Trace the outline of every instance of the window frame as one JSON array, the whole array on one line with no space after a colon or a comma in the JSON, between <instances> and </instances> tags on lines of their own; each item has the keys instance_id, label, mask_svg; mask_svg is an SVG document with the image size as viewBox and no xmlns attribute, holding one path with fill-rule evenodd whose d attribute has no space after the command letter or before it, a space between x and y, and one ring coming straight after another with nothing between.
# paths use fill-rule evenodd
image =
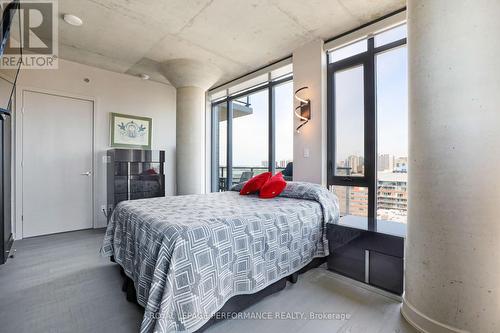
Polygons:
<instances>
[{"instance_id":1,"label":"window frame","mask_svg":"<svg viewBox=\"0 0 500 333\"><path fill-rule=\"evenodd\" d=\"M247 89L226 97L212 102L211 105L211 192L219 192L219 158L218 145L219 141L218 118L216 107L222 104L226 104L227 114L227 150L226 154L227 158L227 180L225 186L224 191L230 190L233 179L233 146L232 142L233 136L233 104L232 102L243 97L268 90L268 170L274 174L276 170L275 157L276 159L276 120L274 88L279 85L293 81L293 74L283 76L259 85L253 88Z\"/></svg>"},{"instance_id":2,"label":"window frame","mask_svg":"<svg viewBox=\"0 0 500 333\"><path fill-rule=\"evenodd\" d=\"M368 226L374 229L376 224L377 210L377 122L376 85L376 67L375 63L377 55L384 52L407 45L407 38L403 38L377 47L375 47L375 34L366 38L367 46L367 51L340 60L335 62L330 62L331 52L328 53L327 80L327 182L328 188L338 186L364 187L368 189ZM364 76L364 175L352 177L346 176L339 176L335 174L336 164L336 146L335 73L344 70L355 67L361 65L363 66Z\"/></svg>"}]
</instances>

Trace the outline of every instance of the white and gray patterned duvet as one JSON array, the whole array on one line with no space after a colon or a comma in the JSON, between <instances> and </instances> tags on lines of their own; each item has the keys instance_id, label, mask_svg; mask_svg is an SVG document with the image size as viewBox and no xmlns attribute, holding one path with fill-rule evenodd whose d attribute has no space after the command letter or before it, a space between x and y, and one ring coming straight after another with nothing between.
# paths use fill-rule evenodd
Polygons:
<instances>
[{"instance_id":1,"label":"white and gray patterned duvet","mask_svg":"<svg viewBox=\"0 0 500 333\"><path fill-rule=\"evenodd\" d=\"M335 223L339 217L338 202L334 195L321 186L307 183L290 182L280 197L268 200L260 199L255 195L241 196L236 192L230 192L148 199L122 202L116 207L107 229L101 253L115 258L135 284L139 304L146 308L141 328L142 333L151 332L194 331L199 328L233 296L254 293L306 266L314 258L328 255L325 223Z\"/></svg>"}]
</instances>

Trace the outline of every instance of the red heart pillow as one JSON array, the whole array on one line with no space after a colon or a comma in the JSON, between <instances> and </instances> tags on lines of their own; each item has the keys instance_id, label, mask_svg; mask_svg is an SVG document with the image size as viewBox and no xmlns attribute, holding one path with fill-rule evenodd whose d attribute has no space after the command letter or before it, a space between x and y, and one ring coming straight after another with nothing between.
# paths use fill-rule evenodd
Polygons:
<instances>
[{"instance_id":1,"label":"red heart pillow","mask_svg":"<svg viewBox=\"0 0 500 333\"><path fill-rule=\"evenodd\" d=\"M260 174L254 177L247 181L243 187L240 192L240 195L246 195L258 192L269 179L271 178L272 174L271 172L265 172L267 173Z\"/></svg>"},{"instance_id":2,"label":"red heart pillow","mask_svg":"<svg viewBox=\"0 0 500 333\"><path fill-rule=\"evenodd\" d=\"M282 192L285 188L287 183L286 182L283 177L283 173L279 173L269 179L262 187L260 190L259 198L268 199L276 197L282 193Z\"/></svg>"}]
</instances>

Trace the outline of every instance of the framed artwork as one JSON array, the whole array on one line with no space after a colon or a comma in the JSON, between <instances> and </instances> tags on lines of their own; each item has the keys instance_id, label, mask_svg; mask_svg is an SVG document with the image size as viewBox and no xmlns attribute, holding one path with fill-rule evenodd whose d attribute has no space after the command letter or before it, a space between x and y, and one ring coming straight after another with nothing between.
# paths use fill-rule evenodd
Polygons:
<instances>
[{"instance_id":1,"label":"framed artwork","mask_svg":"<svg viewBox=\"0 0 500 333\"><path fill-rule=\"evenodd\" d=\"M110 121L111 125L111 146L121 148L151 149L152 127L152 120L151 118L128 115L116 113L111 113L111 117Z\"/></svg>"}]
</instances>

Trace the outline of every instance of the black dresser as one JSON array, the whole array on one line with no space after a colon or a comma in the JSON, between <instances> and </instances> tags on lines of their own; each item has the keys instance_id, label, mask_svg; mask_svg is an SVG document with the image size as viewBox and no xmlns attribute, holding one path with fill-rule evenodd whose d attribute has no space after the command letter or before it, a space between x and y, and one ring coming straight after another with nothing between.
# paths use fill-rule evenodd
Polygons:
<instances>
[{"instance_id":1,"label":"black dresser","mask_svg":"<svg viewBox=\"0 0 500 333\"><path fill-rule=\"evenodd\" d=\"M157 197L161 197L165 196L165 177L164 173L165 161L165 152L161 151L130 149L112 149L107 152L108 165L107 176L107 193L108 209L110 213L118 203L122 201Z\"/></svg>"},{"instance_id":2,"label":"black dresser","mask_svg":"<svg viewBox=\"0 0 500 333\"><path fill-rule=\"evenodd\" d=\"M404 287L404 252L406 229L406 224L388 221L376 221L369 225L367 218L352 216L341 217L340 223L327 225L327 236L329 243L328 269L340 274L385 290L398 295L402 295Z\"/></svg>"}]
</instances>

